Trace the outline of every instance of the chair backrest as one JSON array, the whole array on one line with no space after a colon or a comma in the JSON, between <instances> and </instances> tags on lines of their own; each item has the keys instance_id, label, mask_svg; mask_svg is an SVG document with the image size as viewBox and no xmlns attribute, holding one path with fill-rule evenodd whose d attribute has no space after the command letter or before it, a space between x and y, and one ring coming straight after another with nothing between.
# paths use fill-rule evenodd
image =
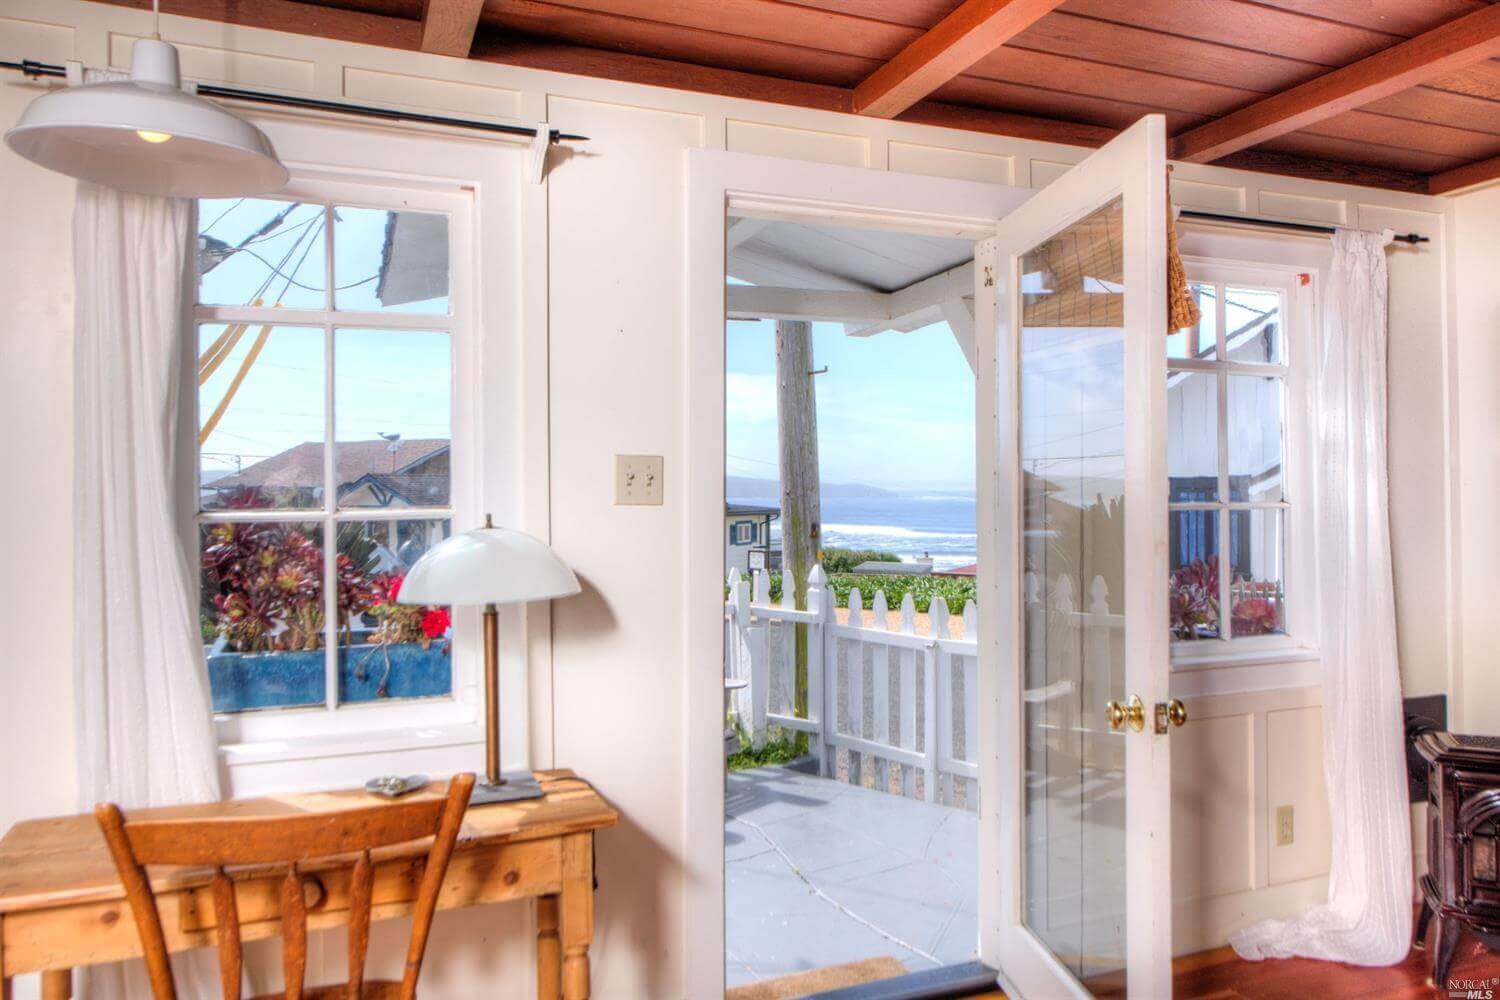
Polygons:
<instances>
[{"instance_id":1,"label":"chair backrest","mask_svg":"<svg viewBox=\"0 0 1500 1000\"><path fill-rule=\"evenodd\" d=\"M239 1000L242 964L240 929L234 888L224 866L263 864L287 865L279 896L286 999L297 1000L303 995L306 954L307 913L299 865L318 859L356 854L349 891L348 997L359 998L369 934L373 881L371 850L433 836L418 894L400 996L413 997L440 889L474 783L474 774L454 775L443 798L426 798L324 813L211 818L127 820L118 807L106 802L94 810L123 884L141 939L146 964L156 1000L174 1000L176 996L162 923L144 868L148 864L212 866L215 870L211 885L223 991L226 1000Z\"/></svg>"}]
</instances>

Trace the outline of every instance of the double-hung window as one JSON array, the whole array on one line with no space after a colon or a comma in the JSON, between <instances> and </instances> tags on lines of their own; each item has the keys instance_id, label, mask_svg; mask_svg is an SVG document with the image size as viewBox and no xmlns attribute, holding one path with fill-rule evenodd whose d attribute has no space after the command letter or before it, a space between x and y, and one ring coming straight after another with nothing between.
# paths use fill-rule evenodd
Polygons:
<instances>
[{"instance_id":1,"label":"double-hung window","mask_svg":"<svg viewBox=\"0 0 1500 1000\"><path fill-rule=\"evenodd\" d=\"M462 415L468 405L454 376L456 351L466 336L465 283L454 280L454 248L468 222L465 195L306 179L274 197L199 201L195 307L198 606L204 658L222 738L233 741L427 722L462 722L474 713L458 703L472 686L471 669L457 653L451 609L398 603L402 578L422 553L451 532L456 517L468 523L469 444Z\"/></svg>"},{"instance_id":2,"label":"double-hung window","mask_svg":"<svg viewBox=\"0 0 1500 1000\"><path fill-rule=\"evenodd\" d=\"M1304 582L1295 570L1302 560L1291 556L1304 501L1293 459L1300 415L1295 324L1300 322L1298 276L1276 270L1199 264L1188 268L1202 320L1195 327L1177 331L1168 337L1169 603L1174 656L1183 662L1268 652L1293 645Z\"/></svg>"}]
</instances>

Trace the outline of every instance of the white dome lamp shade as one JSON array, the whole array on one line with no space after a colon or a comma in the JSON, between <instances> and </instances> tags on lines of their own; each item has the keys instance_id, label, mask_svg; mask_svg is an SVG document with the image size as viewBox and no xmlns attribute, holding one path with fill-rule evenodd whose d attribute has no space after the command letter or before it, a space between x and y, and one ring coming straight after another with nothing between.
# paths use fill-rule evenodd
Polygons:
<instances>
[{"instance_id":1,"label":"white dome lamp shade","mask_svg":"<svg viewBox=\"0 0 1500 1000\"><path fill-rule=\"evenodd\" d=\"M130 81L86 84L53 91L34 100L4 139L15 153L48 169L127 192L189 198L243 196L267 193L282 188L290 177L267 138L258 128L217 105L182 90L177 49L158 38L142 38L134 43Z\"/></svg>"},{"instance_id":2,"label":"white dome lamp shade","mask_svg":"<svg viewBox=\"0 0 1500 1000\"><path fill-rule=\"evenodd\" d=\"M578 594L581 588L573 571L542 541L521 531L494 527L488 515L485 526L446 539L430 548L406 574L397 597L398 603L425 605L482 605L485 697L486 765L485 778L474 786L469 806L542 797L544 789L529 771L502 772L500 761L498 650L498 605L544 600Z\"/></svg>"},{"instance_id":3,"label":"white dome lamp shade","mask_svg":"<svg viewBox=\"0 0 1500 1000\"><path fill-rule=\"evenodd\" d=\"M442 605L498 605L570 596L580 592L580 585L573 571L541 540L518 530L492 527L487 517L487 526L452 536L431 547L405 575L398 598L401 604Z\"/></svg>"}]
</instances>

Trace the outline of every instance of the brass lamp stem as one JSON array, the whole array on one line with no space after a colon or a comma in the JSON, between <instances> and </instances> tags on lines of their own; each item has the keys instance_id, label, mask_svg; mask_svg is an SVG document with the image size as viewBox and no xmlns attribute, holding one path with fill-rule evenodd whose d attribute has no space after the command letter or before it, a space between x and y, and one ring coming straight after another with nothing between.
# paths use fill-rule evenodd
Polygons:
<instances>
[{"instance_id":1,"label":"brass lamp stem","mask_svg":"<svg viewBox=\"0 0 1500 1000\"><path fill-rule=\"evenodd\" d=\"M486 783L493 786L505 784L501 774L500 753L498 651L498 611L494 603L484 605L483 616L486 746Z\"/></svg>"}]
</instances>

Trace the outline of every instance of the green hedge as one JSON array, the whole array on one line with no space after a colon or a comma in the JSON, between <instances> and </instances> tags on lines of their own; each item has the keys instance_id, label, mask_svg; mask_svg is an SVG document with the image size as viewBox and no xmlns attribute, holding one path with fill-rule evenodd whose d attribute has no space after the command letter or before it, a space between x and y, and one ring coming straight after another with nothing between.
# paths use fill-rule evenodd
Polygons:
<instances>
[{"instance_id":1,"label":"green hedge","mask_svg":"<svg viewBox=\"0 0 1500 1000\"><path fill-rule=\"evenodd\" d=\"M970 578L900 575L864 575L848 573L834 573L828 577L836 598L836 607L847 608L850 591L857 587L861 592L865 609L870 609L876 589L884 591L889 609L898 609L907 592L912 594L916 610L924 614L928 611L933 597L942 595L953 615L960 615L967 601L976 599L976 581ZM780 601L783 576L781 572L772 572L770 578L772 601Z\"/></svg>"},{"instance_id":2,"label":"green hedge","mask_svg":"<svg viewBox=\"0 0 1500 1000\"><path fill-rule=\"evenodd\" d=\"M878 550L867 550L832 548L825 548L823 552L822 563L826 572L831 574L852 572L856 566L866 562L899 562L900 558L897 554Z\"/></svg>"}]
</instances>

